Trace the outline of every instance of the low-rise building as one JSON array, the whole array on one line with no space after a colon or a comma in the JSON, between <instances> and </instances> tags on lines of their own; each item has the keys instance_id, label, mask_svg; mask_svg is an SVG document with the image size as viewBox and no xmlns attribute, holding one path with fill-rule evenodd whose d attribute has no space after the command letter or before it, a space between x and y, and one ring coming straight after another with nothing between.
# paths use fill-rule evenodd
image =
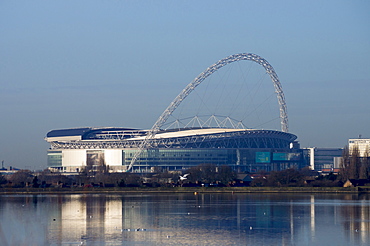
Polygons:
<instances>
[{"instance_id":1,"label":"low-rise building","mask_svg":"<svg viewBox=\"0 0 370 246\"><path fill-rule=\"evenodd\" d=\"M343 148L322 148L314 147L312 148L306 148L304 152L305 152L305 156L307 161L308 162L311 169L316 171L327 172L338 172L340 167L340 159L342 156L343 152Z\"/></svg>"}]
</instances>

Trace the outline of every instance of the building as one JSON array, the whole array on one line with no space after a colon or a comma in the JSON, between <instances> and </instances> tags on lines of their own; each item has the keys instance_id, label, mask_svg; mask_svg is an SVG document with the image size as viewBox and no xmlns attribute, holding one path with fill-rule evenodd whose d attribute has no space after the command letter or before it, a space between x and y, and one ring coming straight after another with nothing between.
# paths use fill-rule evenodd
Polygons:
<instances>
[{"instance_id":1,"label":"building","mask_svg":"<svg viewBox=\"0 0 370 246\"><path fill-rule=\"evenodd\" d=\"M322 148L315 147L311 148L308 148L304 150L304 156L308 159L306 160L312 170L324 172L338 172L340 167L340 158L342 157L343 149L344 148Z\"/></svg>"},{"instance_id":2,"label":"building","mask_svg":"<svg viewBox=\"0 0 370 246\"><path fill-rule=\"evenodd\" d=\"M358 138L360 139L349 139L348 144L349 142L349 148L351 152L355 146L358 148L360 156L363 157L365 157L365 155L370 155L369 150L370 152L370 139L364 139Z\"/></svg>"},{"instance_id":3,"label":"building","mask_svg":"<svg viewBox=\"0 0 370 246\"><path fill-rule=\"evenodd\" d=\"M51 146L48 152L48 168L66 172L79 172L84 169L93 170L106 170L120 172L132 171L137 172L152 172L158 169L173 170L182 170L202 164L227 165L240 172L276 171L294 167L300 168L302 164L302 152L295 142L297 137L293 134L288 133L288 120L285 99L279 79L271 65L263 58L251 53L242 53L233 55L220 60L206 69L182 90L163 112L150 130L145 130L126 128L94 128L90 127L82 128L54 130L47 133L46 140ZM168 119L185 98L203 81L219 69L233 62L244 60L254 61L263 67L273 83L279 106L279 115L282 131L270 130L248 129L239 120L234 125L229 115L222 121L216 120L216 127L212 127L210 122L216 119L213 111L209 120L202 121L196 114L194 121L200 126L195 128L192 120L182 128L166 130L161 130ZM233 111L238 107L230 105ZM227 101L235 94L231 93ZM225 125L231 123L230 128ZM227 108L225 104L221 108ZM209 112L208 108L203 111ZM178 118L175 123L179 122Z\"/></svg>"},{"instance_id":4,"label":"building","mask_svg":"<svg viewBox=\"0 0 370 246\"><path fill-rule=\"evenodd\" d=\"M125 172L129 170L135 172L152 172L160 169L170 170L182 170L202 164L227 165L240 172L251 172L279 170L296 167L301 168L303 164L302 152L295 141L297 137L293 134L280 131L270 130L237 129L223 128L191 128L164 130L159 131L152 139L148 139L148 144L130 170L129 166L134 156L140 149L140 145L147 135L148 130L143 130L127 128L111 128L107 127L101 128L86 127L69 129L53 130L47 133L45 139L51 146L47 153L48 157L47 164L50 169L66 172L75 173L87 168L91 170L108 169L112 172Z\"/></svg>"}]
</instances>

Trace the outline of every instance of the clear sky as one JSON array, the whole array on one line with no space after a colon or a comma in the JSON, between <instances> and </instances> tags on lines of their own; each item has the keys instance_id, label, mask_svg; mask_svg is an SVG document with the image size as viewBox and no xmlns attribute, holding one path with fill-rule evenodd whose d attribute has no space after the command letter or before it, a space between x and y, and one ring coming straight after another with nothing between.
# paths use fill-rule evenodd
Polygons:
<instances>
[{"instance_id":1,"label":"clear sky","mask_svg":"<svg viewBox=\"0 0 370 246\"><path fill-rule=\"evenodd\" d=\"M18 1L2 0L0 4L0 158L6 166L34 169L46 169L46 151L49 146L43 139L48 131L54 129L87 126L117 126L141 128L150 128L162 112L184 87L206 68L224 57L238 53L255 53L268 60L278 74L285 94L289 118L290 132L297 135L302 147L343 147L350 138L370 138L370 1L365 0L287 1L266 0L220 1L214 0L158 1L104 1L98 0L74 1L70 0L52 1Z\"/></svg>"}]
</instances>

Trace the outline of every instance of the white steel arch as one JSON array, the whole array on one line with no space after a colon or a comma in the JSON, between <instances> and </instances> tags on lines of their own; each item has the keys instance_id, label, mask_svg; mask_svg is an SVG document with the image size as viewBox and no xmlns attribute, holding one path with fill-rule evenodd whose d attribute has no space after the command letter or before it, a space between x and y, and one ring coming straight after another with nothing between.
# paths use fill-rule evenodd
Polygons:
<instances>
[{"instance_id":1,"label":"white steel arch","mask_svg":"<svg viewBox=\"0 0 370 246\"><path fill-rule=\"evenodd\" d=\"M220 60L216 63L212 65L200 74L190 83L186 86L178 96L174 99L157 120L151 129L148 133L146 137L140 145L139 151L135 154L127 170L128 171L130 170L143 150L148 147L149 139L153 138L174 111L187 96L202 82L209 76L215 72L219 69L230 63L243 60L249 60L257 63L264 67L266 71L269 75L273 83L277 97L280 109L281 129L284 132L288 132L288 122L287 109L285 101L285 97L279 79L272 66L263 58L255 54L249 53L240 53L232 55Z\"/></svg>"}]
</instances>

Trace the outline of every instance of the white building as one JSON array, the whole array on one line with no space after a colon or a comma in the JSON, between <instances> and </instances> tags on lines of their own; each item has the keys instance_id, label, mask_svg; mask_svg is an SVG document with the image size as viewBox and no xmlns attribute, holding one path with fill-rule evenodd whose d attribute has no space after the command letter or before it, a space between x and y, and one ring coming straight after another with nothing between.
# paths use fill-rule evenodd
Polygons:
<instances>
[{"instance_id":1,"label":"white building","mask_svg":"<svg viewBox=\"0 0 370 246\"><path fill-rule=\"evenodd\" d=\"M349 148L351 152L353 148L353 147L357 146L359 151L360 156L363 157L364 157L366 151L370 152L370 139L349 139Z\"/></svg>"}]
</instances>

